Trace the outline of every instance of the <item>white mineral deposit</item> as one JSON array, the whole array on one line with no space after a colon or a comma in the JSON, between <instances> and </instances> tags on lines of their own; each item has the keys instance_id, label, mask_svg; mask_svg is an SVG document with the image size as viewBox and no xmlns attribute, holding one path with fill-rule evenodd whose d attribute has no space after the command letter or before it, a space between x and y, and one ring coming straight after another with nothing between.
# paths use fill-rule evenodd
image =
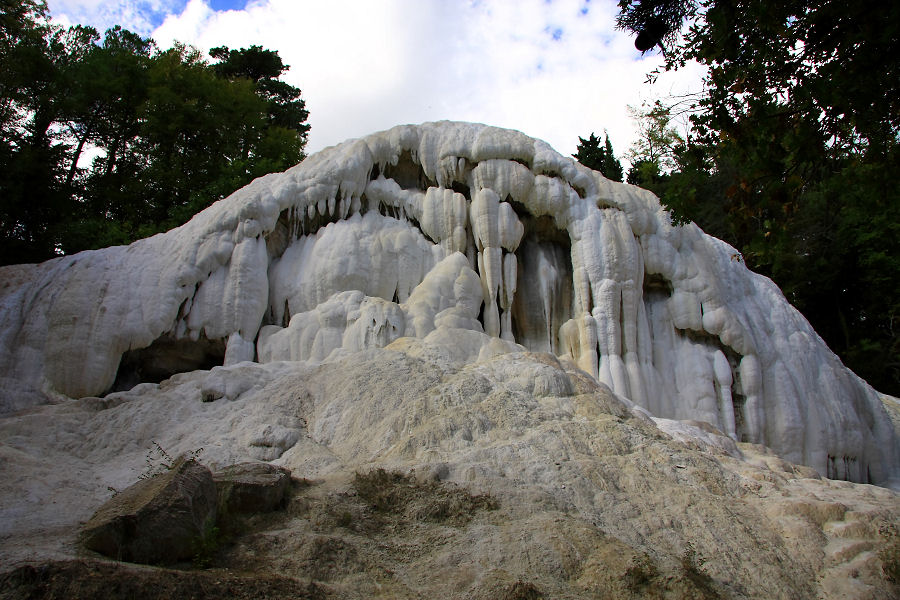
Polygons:
<instances>
[{"instance_id":1,"label":"white mineral deposit","mask_svg":"<svg viewBox=\"0 0 900 600\"><path fill-rule=\"evenodd\" d=\"M835 478L884 484L900 476L900 449L878 393L845 368L771 281L747 270L735 249L690 225L674 226L654 195L633 186L611 182L519 132L465 123L442 122L396 128L321 151L288 172L263 177L199 214L184 226L133 244L62 257L5 280L0 317L0 408L6 412L66 397L97 395L142 381L129 367L143 361L179 364L170 371L255 360L325 360L338 349L350 351L382 347L403 336L423 338L439 327L484 333L483 345L496 338L569 360L656 417L706 421L736 440L767 445L784 457Z\"/></svg>"},{"instance_id":2,"label":"white mineral deposit","mask_svg":"<svg viewBox=\"0 0 900 600\"><path fill-rule=\"evenodd\" d=\"M691 224L677 227L652 193L611 181L519 132L470 123L440 122L398 127L323 150L285 173L268 175L212 205L179 228L130 244L0 270L0 560L70 556L73 531L115 489L132 483L154 441L180 454L203 446L206 462L221 468L244 460L270 461L344 491L352 471L382 466L493 491L511 512L507 529L494 522L458 534L472 564L481 564L520 538L538 562L528 567L556 582L554 528L540 516L552 513L573 540L594 527L638 552L677 557L688 540L708 557L712 575L735 582L733 597L843 597L851 570L874 587L875 545L850 554L837 538L852 528L868 541L878 533L849 523L898 518L900 475L900 443L886 406L896 405L847 369L771 281L747 269L738 251ZM424 583L431 571L465 580L437 557L416 565ZM571 550L578 562L585 589L591 552ZM439 593L418 580L410 565L408 585L423 594ZM770 553L748 558L762 539Z\"/></svg>"}]
</instances>

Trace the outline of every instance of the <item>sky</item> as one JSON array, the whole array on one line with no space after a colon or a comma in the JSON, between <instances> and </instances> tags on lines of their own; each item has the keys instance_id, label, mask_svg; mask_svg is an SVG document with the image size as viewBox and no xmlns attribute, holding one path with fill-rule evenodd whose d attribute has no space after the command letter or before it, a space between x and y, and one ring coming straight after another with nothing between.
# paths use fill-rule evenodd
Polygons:
<instances>
[{"instance_id":1,"label":"sky","mask_svg":"<svg viewBox=\"0 0 900 600\"><path fill-rule=\"evenodd\" d=\"M575 153L579 137L608 132L616 154L622 159L638 133L627 108L678 94L700 91L702 71L696 64L661 76L654 85L645 83L647 74L663 63L658 53L640 54L634 47L633 38L614 28L617 0L48 0L52 20L64 25L89 24L101 31L116 24L156 40L159 47L168 48L176 40L206 51L215 46L242 48L256 44L277 51L290 70L281 78L300 88L310 114L308 153L397 125L447 119L478 122L515 129L544 140L564 155Z\"/></svg>"}]
</instances>

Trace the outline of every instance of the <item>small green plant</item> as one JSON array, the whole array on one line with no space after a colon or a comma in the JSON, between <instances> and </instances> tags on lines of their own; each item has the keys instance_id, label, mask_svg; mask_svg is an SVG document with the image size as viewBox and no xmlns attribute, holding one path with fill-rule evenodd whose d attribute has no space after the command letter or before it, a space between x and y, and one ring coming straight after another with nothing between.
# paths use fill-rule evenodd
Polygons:
<instances>
[{"instance_id":1,"label":"small green plant","mask_svg":"<svg viewBox=\"0 0 900 600\"><path fill-rule=\"evenodd\" d=\"M193 558L193 564L196 568L205 569L212 566L214 557L223 541L220 530L216 525L214 521L210 520L205 524L203 532L192 542Z\"/></svg>"},{"instance_id":2,"label":"small green plant","mask_svg":"<svg viewBox=\"0 0 900 600\"><path fill-rule=\"evenodd\" d=\"M347 528L351 525L353 521L353 517L350 512L345 510L339 514L336 518L336 524L340 527Z\"/></svg>"},{"instance_id":3,"label":"small green plant","mask_svg":"<svg viewBox=\"0 0 900 600\"><path fill-rule=\"evenodd\" d=\"M655 565L647 554L642 554L634 557L633 562L627 567L624 577L624 581L628 589L634 592L639 592L649 585L658 574L658 571Z\"/></svg>"},{"instance_id":4,"label":"small green plant","mask_svg":"<svg viewBox=\"0 0 900 600\"><path fill-rule=\"evenodd\" d=\"M700 573L702 572L705 561L696 551L692 544L688 542L685 550L681 558L681 563L683 570L687 573Z\"/></svg>"}]
</instances>

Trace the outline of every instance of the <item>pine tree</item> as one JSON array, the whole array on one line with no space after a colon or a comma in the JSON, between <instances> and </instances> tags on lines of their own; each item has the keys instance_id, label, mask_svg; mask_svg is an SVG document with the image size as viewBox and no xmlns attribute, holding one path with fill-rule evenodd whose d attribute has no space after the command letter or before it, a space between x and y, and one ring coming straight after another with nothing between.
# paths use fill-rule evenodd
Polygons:
<instances>
[{"instance_id":1,"label":"pine tree","mask_svg":"<svg viewBox=\"0 0 900 600\"><path fill-rule=\"evenodd\" d=\"M610 180L622 182L623 170L621 163L615 156L608 134L605 135L605 141L603 141L592 132L588 139L580 137L576 153L571 156L585 166L601 173Z\"/></svg>"}]
</instances>

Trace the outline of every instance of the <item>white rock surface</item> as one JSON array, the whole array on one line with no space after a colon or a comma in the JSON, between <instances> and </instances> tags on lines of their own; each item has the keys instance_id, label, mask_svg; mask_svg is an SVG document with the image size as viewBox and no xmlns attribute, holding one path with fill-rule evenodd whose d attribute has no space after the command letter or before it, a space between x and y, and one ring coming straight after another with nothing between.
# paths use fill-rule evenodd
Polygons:
<instances>
[{"instance_id":1,"label":"white rock surface","mask_svg":"<svg viewBox=\"0 0 900 600\"><path fill-rule=\"evenodd\" d=\"M155 442L172 456L203 449L198 458L213 470L251 460L268 460L307 480L283 517L258 521L223 550L233 572L283 576L330 586L330 598L402 597L501 598L492 581L504 588L519 580L530 582L547 597L583 598L652 596L796 599L893 598L898 590L881 575L882 526L900 522L900 494L882 487L823 479L810 468L788 463L759 446L735 442L705 423L655 419L576 367L549 354L474 352L479 343L496 349L510 343L473 330L438 328L423 339L402 337L385 348L335 355L319 365L308 362L249 363L179 374L160 384L145 384L101 398L74 399L0 417L0 571L55 559L88 558L76 545L79 527L115 490L122 490L146 470ZM353 490L354 473L380 468L410 474L453 490L491 494L497 509L464 514L464 523L436 523L403 511L384 526ZM703 596L690 587L682 594L662 594L685 584L681 562L689 544L695 549L720 596ZM627 579L628 570L642 555L661 572L645 589ZM462 348L476 353L455 362L442 352Z\"/></svg>"},{"instance_id":2,"label":"white rock surface","mask_svg":"<svg viewBox=\"0 0 900 600\"><path fill-rule=\"evenodd\" d=\"M132 244L59 258L31 267L0 269L0 411L11 412L45 403L99 394L184 370L245 361L324 360L329 356L420 338L419 351L451 361L475 360L518 348L552 353L579 366L620 395L659 418L704 421L738 441L765 444L790 461L809 465L831 478L890 484L900 479L900 447L877 392L845 368L770 280L748 271L736 250L690 225L676 228L650 192L610 181L518 132L465 123L444 122L395 128L324 150L286 172L263 177L207 209L182 227ZM278 447L281 433L260 436L266 448ZM211 386L210 395L229 393L226 388ZM135 366L156 369L152 379Z\"/></svg>"}]
</instances>

